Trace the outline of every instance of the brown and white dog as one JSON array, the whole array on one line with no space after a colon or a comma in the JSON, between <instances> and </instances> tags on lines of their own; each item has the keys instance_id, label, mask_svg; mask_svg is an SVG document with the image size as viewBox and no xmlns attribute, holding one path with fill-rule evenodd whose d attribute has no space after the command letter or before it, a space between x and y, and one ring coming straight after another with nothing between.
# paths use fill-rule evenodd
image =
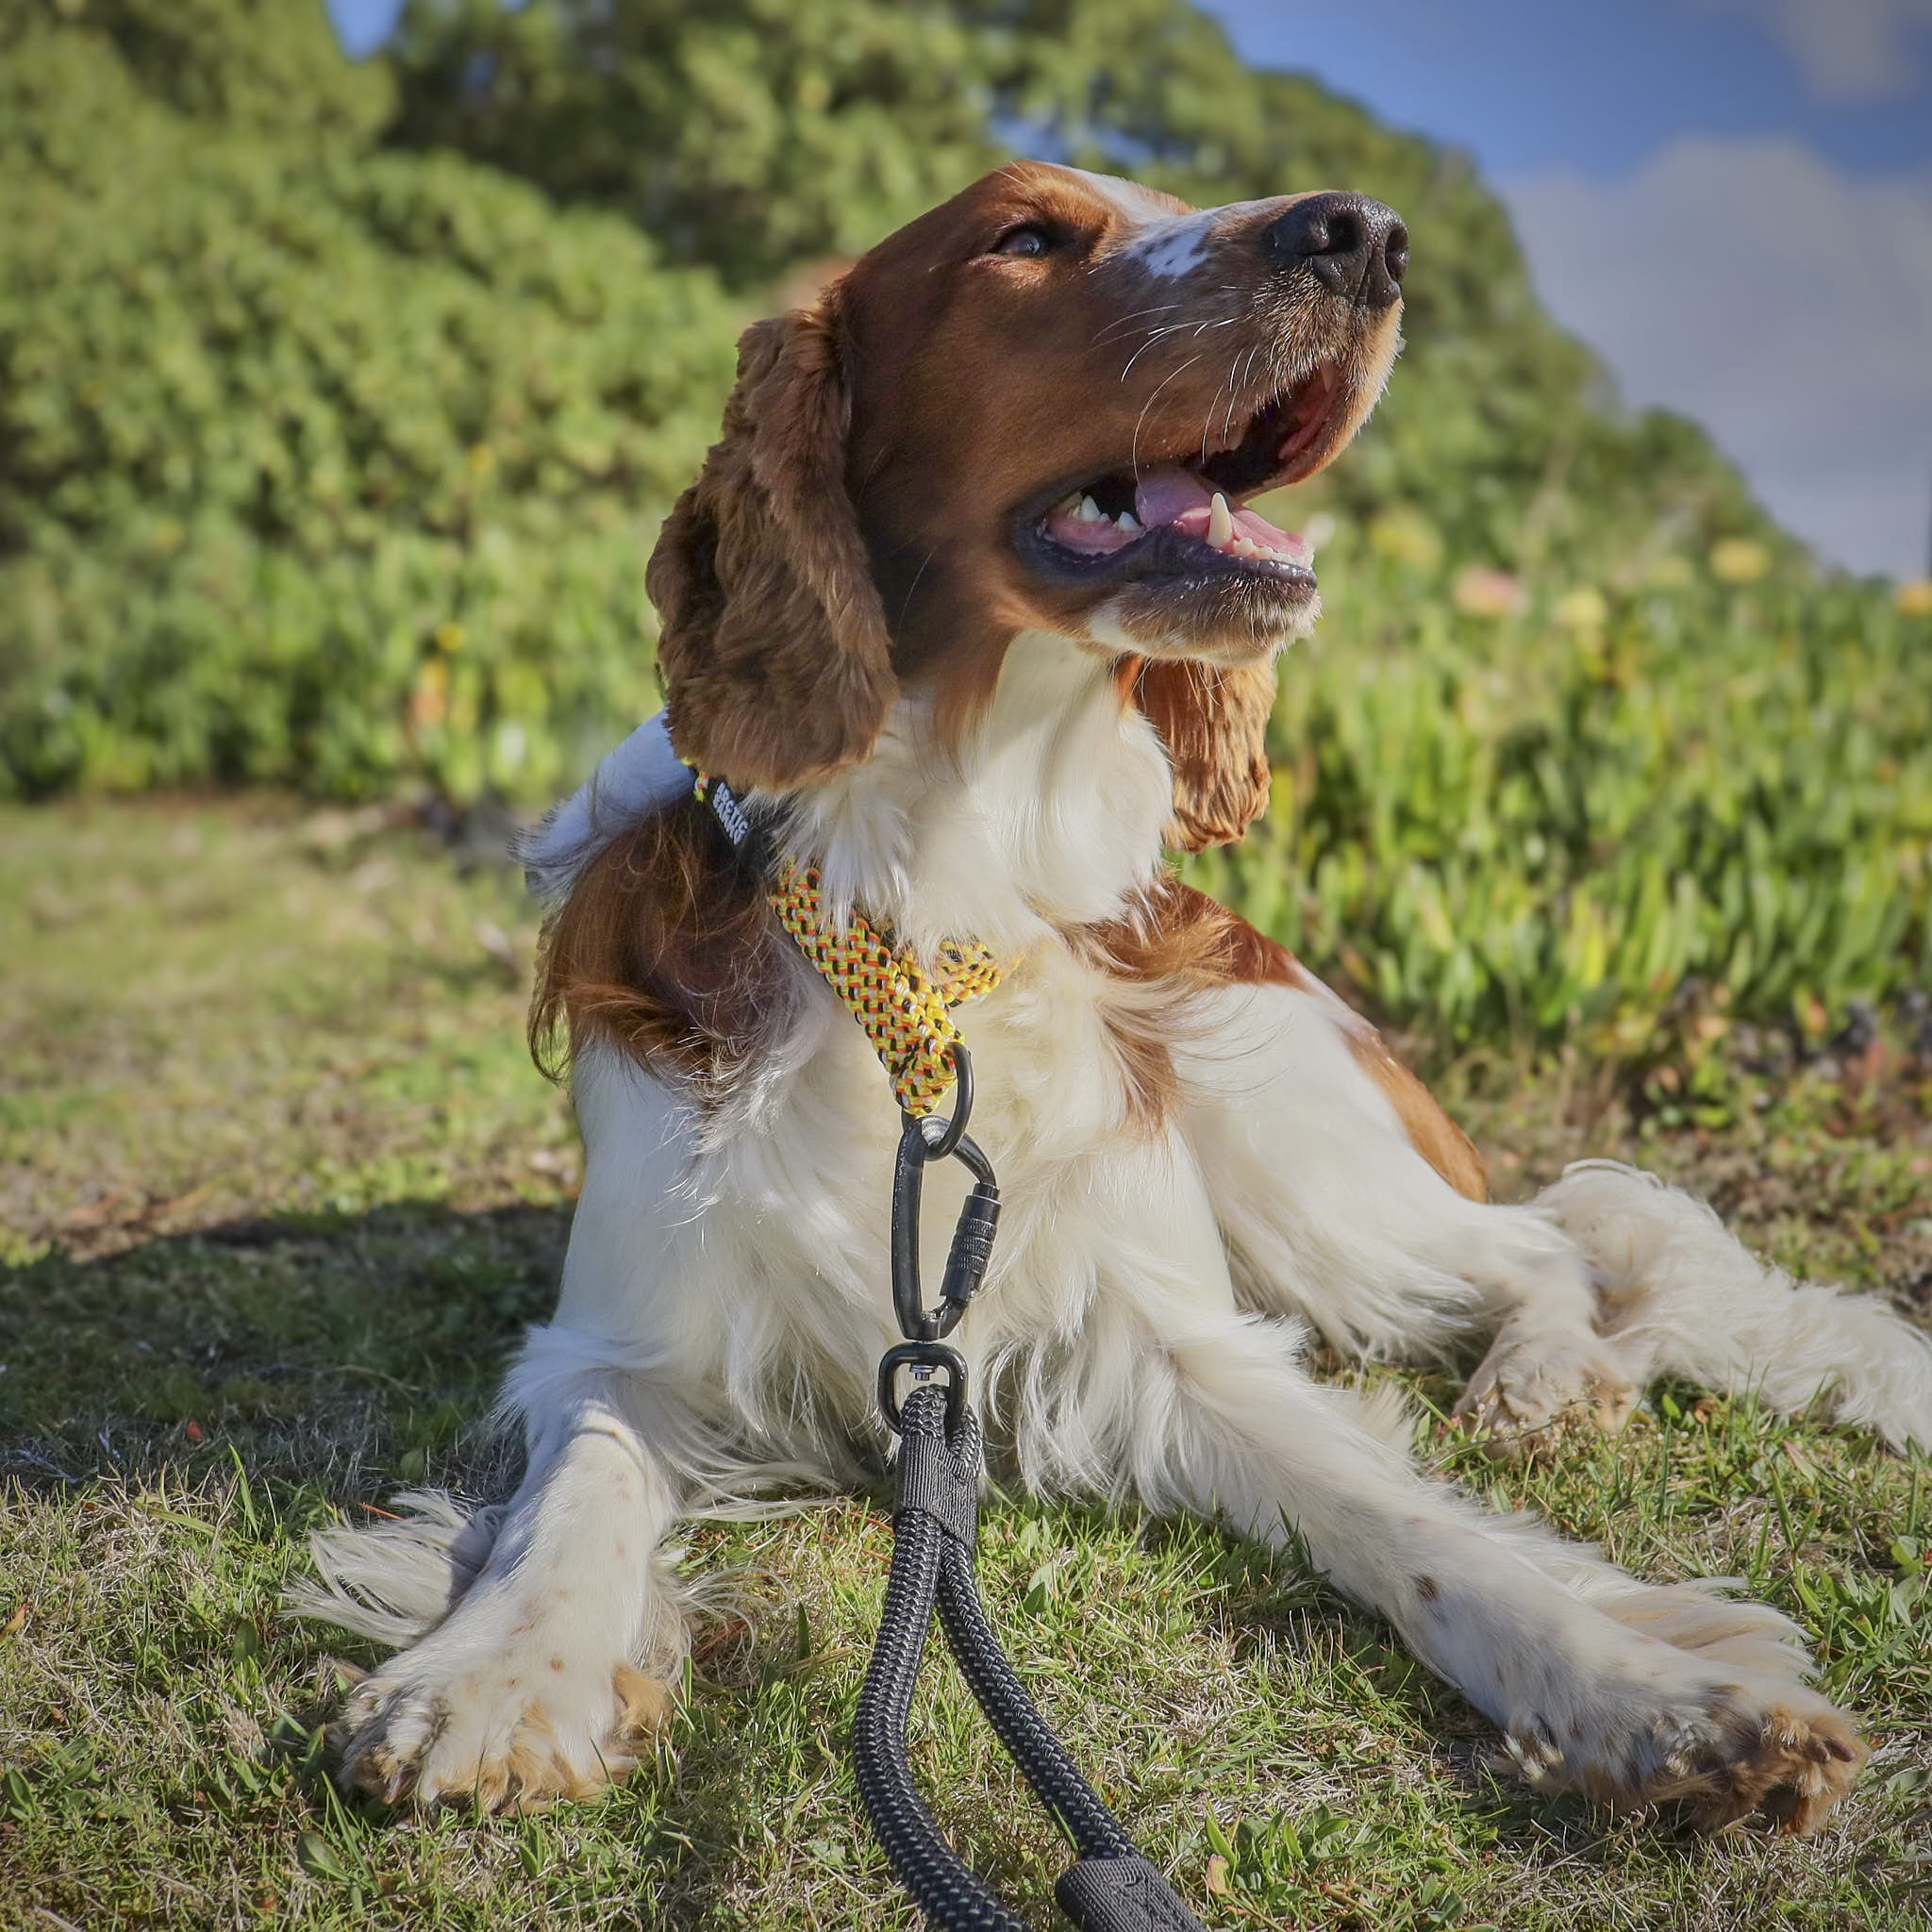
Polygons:
<instances>
[{"instance_id":1,"label":"brown and white dog","mask_svg":"<svg viewBox=\"0 0 1932 1932\"><path fill-rule=\"evenodd\" d=\"M1499 1518L1411 1468L1402 1418L1304 1372L1305 1335L1363 1357L1420 1358L1487 1338L1462 1406L1497 1431L1531 1430L1574 1408L1617 1424L1661 1370L1798 1407L1819 1393L1893 1441L1932 1440L1932 1345L1879 1303L1794 1283L1749 1258L1704 1208L1624 1167L1585 1164L1526 1206L1491 1205L1476 1154L1367 1025L1276 945L1169 875L1163 849L1237 838L1265 803L1274 659L1317 615L1307 548L1240 504L1326 464L1371 410L1395 357L1407 236L1392 211L1360 195L1324 192L1197 211L1125 181L1027 163L1003 169L879 244L811 307L750 329L719 443L668 521L650 569L670 714L640 730L534 841L532 875L556 903L535 1024L567 1025L587 1166L555 1321L530 1332L504 1397L526 1427L527 1471L508 1505L477 1513L420 1494L398 1525L322 1536L308 1609L403 1648L350 1698L345 1774L386 1798L513 1806L591 1790L629 1764L663 1710L684 1641L681 1600L659 1544L674 1523L774 1482L842 1480L882 1446L873 1374L893 1327L886 1240L897 1110L866 1039L776 924L757 877L692 798L684 760L728 778L784 852L820 867L829 905L858 908L922 955L966 935L1020 962L959 1016L978 1069L974 1134L997 1165L1007 1207L987 1286L957 1335L1006 1466L1028 1488L1215 1513L1239 1534L1305 1548L1495 1723L1531 1778L1628 1805L1682 1797L1712 1823L1759 1812L1795 1831L1819 1825L1866 1755L1850 1724L1811 1690L1796 1627L1703 1581L1648 1586L1522 1518ZM928 1233L950 1229L951 1163L929 1178Z\"/></svg>"}]
</instances>

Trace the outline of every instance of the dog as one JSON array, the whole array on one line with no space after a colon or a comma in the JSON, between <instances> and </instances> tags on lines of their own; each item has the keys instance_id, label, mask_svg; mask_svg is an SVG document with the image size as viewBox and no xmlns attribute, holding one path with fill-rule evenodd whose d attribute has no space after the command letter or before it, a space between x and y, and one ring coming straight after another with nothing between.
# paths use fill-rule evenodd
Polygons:
<instances>
[{"instance_id":1,"label":"dog","mask_svg":"<svg viewBox=\"0 0 1932 1932\"><path fill-rule=\"evenodd\" d=\"M1266 805L1274 660L1318 615L1308 546L1243 504L1326 465L1370 414L1397 354L1407 230L1365 195L1324 192L1199 210L1124 180L1031 162L1003 168L888 238L807 307L747 330L720 440L668 519L648 571L667 703L533 839L526 864L550 904L532 1039L565 1036L587 1163L554 1321L530 1331L505 1386L528 1457L511 1501L479 1512L419 1492L391 1524L321 1534L300 1608L400 1648L346 1699L341 1775L385 1801L511 1808L594 1791L651 1748L684 1653L685 1598L661 1546L675 1522L785 1485L844 1484L885 1451L874 1371L896 1335L889 1289L888 1208L900 1111L868 1039L772 911L770 862L809 869L827 935L863 922L928 971L962 941L1003 962L1003 977L956 1010L977 1073L973 1134L999 1168L1006 1213L984 1289L955 1334L1006 1474L1029 1491L1194 1511L1311 1560L1491 1720L1529 1779L1630 1807L1680 1799L1709 1826L1757 1814L1795 1833L1821 1825L1868 1755L1852 1723L1812 1690L1795 1625L1706 1581L1645 1584L1525 1518L1497 1516L1413 1468L1399 1409L1309 1377L1300 1359L1307 1335L1357 1357L1421 1360L1488 1341L1460 1409L1502 1439L1580 1412L1614 1427L1663 1371L1795 1410L1818 1396L1897 1443L1932 1441L1932 1343L1879 1302L1794 1281L1751 1258L1705 1207L1626 1167L1586 1162L1524 1206L1492 1203L1476 1152L1365 1021L1276 944L1174 877L1163 854L1237 838ZM694 791L693 770L726 780L764 858L737 847ZM964 1182L950 1162L931 1170L927 1226L942 1239Z\"/></svg>"}]
</instances>

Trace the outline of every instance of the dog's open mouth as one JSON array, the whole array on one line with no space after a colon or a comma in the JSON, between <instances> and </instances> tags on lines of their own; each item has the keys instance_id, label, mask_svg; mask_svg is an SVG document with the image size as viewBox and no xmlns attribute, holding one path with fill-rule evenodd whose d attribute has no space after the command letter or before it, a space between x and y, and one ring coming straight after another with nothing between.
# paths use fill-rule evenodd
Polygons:
<instances>
[{"instance_id":1,"label":"dog's open mouth","mask_svg":"<svg viewBox=\"0 0 1932 1932\"><path fill-rule=\"evenodd\" d=\"M1290 593L1313 591L1312 550L1301 536L1279 529L1242 500L1311 473L1331 439L1341 392L1335 366L1326 364L1253 413L1235 441L1205 454L1131 463L1058 490L1042 508L1037 499L1023 511L1017 536L1029 562L1052 575L1108 579L1238 577L1274 583Z\"/></svg>"}]
</instances>

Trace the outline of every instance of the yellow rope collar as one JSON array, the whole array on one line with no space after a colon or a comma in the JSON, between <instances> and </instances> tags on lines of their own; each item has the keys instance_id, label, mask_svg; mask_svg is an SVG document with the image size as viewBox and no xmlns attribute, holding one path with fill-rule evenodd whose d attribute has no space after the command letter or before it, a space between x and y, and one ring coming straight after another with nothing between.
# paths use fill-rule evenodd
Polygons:
<instances>
[{"instance_id":1,"label":"yellow rope collar","mask_svg":"<svg viewBox=\"0 0 1932 1932\"><path fill-rule=\"evenodd\" d=\"M830 926L825 919L819 871L782 860L766 894L785 929L865 1031L888 1074L902 1110L916 1117L928 1114L956 1080L950 1051L962 1039L949 1010L997 987L1009 965L978 941L943 941L935 972L926 971L908 949L895 946L889 929L878 929L854 909L842 932ZM695 774L694 791L737 844L742 844L752 830L728 785L704 773Z\"/></svg>"}]
</instances>

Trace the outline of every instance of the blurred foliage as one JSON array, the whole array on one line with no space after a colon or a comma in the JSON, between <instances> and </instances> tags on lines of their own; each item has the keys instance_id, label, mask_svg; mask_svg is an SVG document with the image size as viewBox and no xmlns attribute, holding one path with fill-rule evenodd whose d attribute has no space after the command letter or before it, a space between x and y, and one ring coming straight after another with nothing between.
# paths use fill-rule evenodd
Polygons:
<instances>
[{"instance_id":1,"label":"blurred foliage","mask_svg":"<svg viewBox=\"0 0 1932 1932\"><path fill-rule=\"evenodd\" d=\"M1713 1039L1741 1014L1820 1009L1924 979L1932 803L1932 598L1819 581L1692 425L1612 408L1594 361L1540 311L1504 213L1457 154L1389 129L1305 78L1243 69L1217 25L1182 0L411 0L391 58L352 67L330 45L319 0L0 0L0 792L264 780L341 797L424 784L449 799L552 797L656 701L641 572L659 517L714 432L738 326L810 262L854 251L1014 150L1125 172L1202 203L1326 184L1365 188L1402 209L1416 235L1405 352L1390 397L1354 451L1285 510L1334 516L1324 633L1284 666L1276 808L1242 849L1196 861L1202 879L1394 1014L1429 1012L1464 1039L1553 1039L1578 1025L1620 1054L1685 1028Z\"/></svg>"},{"instance_id":2,"label":"blurred foliage","mask_svg":"<svg viewBox=\"0 0 1932 1932\"><path fill-rule=\"evenodd\" d=\"M142 90L181 111L267 130L367 142L387 125L395 111L397 92L384 64L355 65L343 59L323 7L281 0L0 0L0 46L12 61L28 58L15 49L39 28L58 23L84 27L97 55L120 63ZM90 97L83 94L73 103L76 120Z\"/></svg>"},{"instance_id":3,"label":"blurred foliage","mask_svg":"<svg viewBox=\"0 0 1932 1932\"><path fill-rule=\"evenodd\" d=\"M1191 874L1317 966L1351 981L1385 1012L1419 1016L1460 1041L1574 1039L1615 1057L1697 1060L1743 1018L1792 1021L1814 1046L1854 998L1879 998L1932 984L1932 614L1916 617L1880 585L1818 584L1768 570L1746 589L1723 580L1739 560L1721 544L1701 569L1674 555L1635 584L1519 586L1520 608L1457 611L1440 567L1393 554L1383 530L1343 533L1324 555L1328 609L1315 641L1285 658L1274 725L1274 806L1243 844L1191 861Z\"/></svg>"},{"instance_id":4,"label":"blurred foliage","mask_svg":"<svg viewBox=\"0 0 1932 1932\"><path fill-rule=\"evenodd\" d=\"M0 154L8 207L0 229L0 791L270 779L340 796L373 792L414 775L460 799L489 789L533 797L563 788L608 739L656 705L642 572L658 519L713 434L740 316L705 271L665 271L632 225L588 209L559 213L536 190L458 158L379 151L329 78L341 62L308 0L144 0L56 8L11 0L0 17ZM297 56L322 72L321 106L299 85Z\"/></svg>"},{"instance_id":5,"label":"blurred foliage","mask_svg":"<svg viewBox=\"0 0 1932 1932\"><path fill-rule=\"evenodd\" d=\"M536 0L512 11L492 0L410 0L391 45L402 98L391 138L408 145L454 147L539 183L560 200L591 200L625 211L653 234L673 259L718 267L734 285L757 292L799 262L864 248L1007 157L987 132L992 102L984 50L954 8L915 0L724 0L699 7L668 0Z\"/></svg>"},{"instance_id":6,"label":"blurred foliage","mask_svg":"<svg viewBox=\"0 0 1932 1932\"><path fill-rule=\"evenodd\" d=\"M752 296L803 260L853 253L1017 151L1128 175L1203 205L1317 187L1360 188L1403 211L1414 234L1404 357L1387 402L1328 487L1335 500L1358 512L1399 494L1425 499L1462 553L1521 566L1554 549L1604 557L1677 535L1702 548L1716 535L1761 530L1762 515L1699 428L1660 413L1626 420L1610 408L1599 365L1538 307L1505 211L1460 154L1386 126L1307 77L1245 68L1214 21L1184 0L537 0L508 12L496 0L409 0L394 49L402 103L391 138L408 144L453 146L538 182L562 200L588 200L630 213L675 260L706 263Z\"/></svg>"}]
</instances>

